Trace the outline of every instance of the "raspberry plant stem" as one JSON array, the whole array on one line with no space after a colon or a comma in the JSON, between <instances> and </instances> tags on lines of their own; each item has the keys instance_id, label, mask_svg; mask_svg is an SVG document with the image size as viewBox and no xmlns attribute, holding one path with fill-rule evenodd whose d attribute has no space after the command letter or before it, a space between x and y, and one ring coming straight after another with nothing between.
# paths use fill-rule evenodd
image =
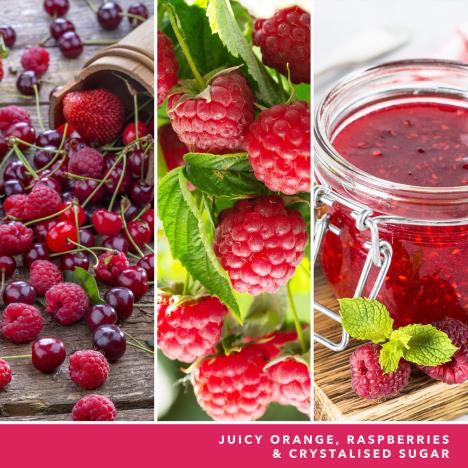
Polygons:
<instances>
[{"instance_id":1,"label":"raspberry plant stem","mask_svg":"<svg viewBox=\"0 0 468 468\"><path fill-rule=\"evenodd\" d=\"M305 341L300 321L298 317L295 302L293 297L291 285L291 281L288 281L287 285L288 297L291 308L293 319L298 337L300 344L302 352L305 353L306 349Z\"/></svg>"}]
</instances>

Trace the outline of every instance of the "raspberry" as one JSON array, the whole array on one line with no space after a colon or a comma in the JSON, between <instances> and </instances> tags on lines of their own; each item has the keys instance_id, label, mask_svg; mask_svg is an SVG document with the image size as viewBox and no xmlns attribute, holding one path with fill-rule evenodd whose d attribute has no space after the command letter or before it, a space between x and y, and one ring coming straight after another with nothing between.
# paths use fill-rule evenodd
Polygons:
<instances>
[{"instance_id":1,"label":"raspberry","mask_svg":"<svg viewBox=\"0 0 468 468\"><path fill-rule=\"evenodd\" d=\"M33 190L29 193L25 207L24 214L27 220L33 220L43 218L53 214L60 210L62 202L61 198L58 192L43 183L39 183L33 186Z\"/></svg>"},{"instance_id":2,"label":"raspberry","mask_svg":"<svg viewBox=\"0 0 468 468\"><path fill-rule=\"evenodd\" d=\"M0 253L7 255L13 256L24 253L31 248L33 239L33 231L22 223L14 221L6 224L0 224Z\"/></svg>"},{"instance_id":3,"label":"raspberry","mask_svg":"<svg viewBox=\"0 0 468 468\"><path fill-rule=\"evenodd\" d=\"M59 325L69 325L81 319L84 315L89 306L89 300L85 291L77 284L63 282L65 283L59 283L53 286L46 292L45 296L46 312L50 314Z\"/></svg>"},{"instance_id":4,"label":"raspberry","mask_svg":"<svg viewBox=\"0 0 468 468\"><path fill-rule=\"evenodd\" d=\"M47 260L36 260L32 262L30 269L30 275L29 282L34 288L38 295L43 295L53 286L59 283L63 282L63 275L59 268L53 263Z\"/></svg>"},{"instance_id":5,"label":"raspberry","mask_svg":"<svg viewBox=\"0 0 468 468\"><path fill-rule=\"evenodd\" d=\"M440 380L448 384L462 384L468 380L468 325L456 319L447 318L433 323L434 326L447 334L455 346L459 348L453 356L450 362L437 366L419 366L417 367L433 379Z\"/></svg>"},{"instance_id":6,"label":"raspberry","mask_svg":"<svg viewBox=\"0 0 468 468\"><path fill-rule=\"evenodd\" d=\"M21 194L15 194L6 198L3 204L3 208L5 215L20 220L25 220L25 212L26 204L28 199L27 195Z\"/></svg>"},{"instance_id":7,"label":"raspberry","mask_svg":"<svg viewBox=\"0 0 468 468\"><path fill-rule=\"evenodd\" d=\"M157 40L158 44L158 65L157 63L158 77L157 89L158 97L158 107L163 103L173 86L177 83L178 79L177 75L178 71L178 64L171 40L167 35L160 31L158 31L158 36Z\"/></svg>"},{"instance_id":8,"label":"raspberry","mask_svg":"<svg viewBox=\"0 0 468 468\"><path fill-rule=\"evenodd\" d=\"M275 364L268 368L269 375L276 386L275 400L284 405L293 405L300 411L308 415L311 415L311 408L310 395L311 385L310 370L306 364L293 358L287 358Z\"/></svg>"},{"instance_id":9,"label":"raspberry","mask_svg":"<svg viewBox=\"0 0 468 468\"><path fill-rule=\"evenodd\" d=\"M15 105L10 105L0 109L0 131L3 132L8 133L8 131L14 124L19 123L26 123L30 126L32 123L30 114L23 108L19 107Z\"/></svg>"},{"instance_id":10,"label":"raspberry","mask_svg":"<svg viewBox=\"0 0 468 468\"><path fill-rule=\"evenodd\" d=\"M4 389L11 381L12 377L11 372L11 370L8 364L5 360L1 359L0 360L0 390Z\"/></svg>"},{"instance_id":11,"label":"raspberry","mask_svg":"<svg viewBox=\"0 0 468 468\"><path fill-rule=\"evenodd\" d=\"M113 421L116 417L116 409L112 401L105 397L100 395L91 394L83 397L74 405L72 412L72 417L73 421Z\"/></svg>"},{"instance_id":12,"label":"raspberry","mask_svg":"<svg viewBox=\"0 0 468 468\"><path fill-rule=\"evenodd\" d=\"M168 105L168 114L174 130L180 139L191 151L217 154L232 153L244 150L244 138L249 126L254 119L254 97L247 82L240 72L235 71L216 76L209 85L209 96L189 98L180 93L169 96Z\"/></svg>"},{"instance_id":13,"label":"raspberry","mask_svg":"<svg viewBox=\"0 0 468 468\"><path fill-rule=\"evenodd\" d=\"M289 105L285 104L275 106L260 113L258 119L250 125L245 141L250 162L257 179L261 181L272 191L278 191L288 195L293 195L299 192L310 192L310 109L307 103L299 101Z\"/></svg>"},{"instance_id":14,"label":"raspberry","mask_svg":"<svg viewBox=\"0 0 468 468\"><path fill-rule=\"evenodd\" d=\"M31 305L20 303L10 303L4 311L1 324L2 334L5 338L14 343L18 344L30 342L37 338L43 328L43 319L41 314L38 309Z\"/></svg>"},{"instance_id":15,"label":"raspberry","mask_svg":"<svg viewBox=\"0 0 468 468\"><path fill-rule=\"evenodd\" d=\"M48 70L50 57L48 51L41 47L31 47L33 48L26 49L22 55L21 60L21 64L25 70L31 70L35 72L38 77L42 76Z\"/></svg>"},{"instance_id":16,"label":"raspberry","mask_svg":"<svg viewBox=\"0 0 468 468\"><path fill-rule=\"evenodd\" d=\"M197 400L201 407L215 420L254 420L261 417L272 400L274 391L274 385L269 376L263 369L267 361L267 356L262 347L254 345L247 345L238 352L232 352L231 354L205 358L194 371L191 378Z\"/></svg>"},{"instance_id":17,"label":"raspberry","mask_svg":"<svg viewBox=\"0 0 468 468\"><path fill-rule=\"evenodd\" d=\"M82 351L78 351L71 355L69 361L69 370L70 378L78 385L87 390L93 390L104 384L108 377L110 369L108 362L102 353L92 350L84 350Z\"/></svg>"},{"instance_id":18,"label":"raspberry","mask_svg":"<svg viewBox=\"0 0 468 468\"><path fill-rule=\"evenodd\" d=\"M68 164L68 172L81 176L89 177L99 179L104 171L104 159L102 154L93 148L86 146L78 151L72 152Z\"/></svg>"},{"instance_id":19,"label":"raspberry","mask_svg":"<svg viewBox=\"0 0 468 468\"><path fill-rule=\"evenodd\" d=\"M99 260L98 264L95 269L95 274L98 279L103 282L110 285L115 285L119 276L121 272L127 269L130 265L127 258L123 252L107 252L99 256Z\"/></svg>"},{"instance_id":20,"label":"raspberry","mask_svg":"<svg viewBox=\"0 0 468 468\"><path fill-rule=\"evenodd\" d=\"M385 398L397 395L408 383L411 370L410 364L402 359L400 361L397 370L391 373L384 373L379 364L380 346L373 344L366 344L356 349L351 355L350 360L352 379L352 386L357 395L361 398L370 399L376 399Z\"/></svg>"},{"instance_id":21,"label":"raspberry","mask_svg":"<svg viewBox=\"0 0 468 468\"><path fill-rule=\"evenodd\" d=\"M264 64L275 69L288 77L288 64L292 83L310 83L310 14L296 6L278 11L274 16L268 19L257 19L254 24L253 39L254 44L260 47Z\"/></svg>"},{"instance_id":22,"label":"raspberry","mask_svg":"<svg viewBox=\"0 0 468 468\"><path fill-rule=\"evenodd\" d=\"M222 265L228 272L234 289L240 292L245 292L255 295L265 292L274 293L293 276L296 267L303 257L307 242L306 224L298 211L285 208L283 200L278 197L273 196L239 201L233 207L222 212L220 216L220 221L216 229L214 249Z\"/></svg>"},{"instance_id":23,"label":"raspberry","mask_svg":"<svg viewBox=\"0 0 468 468\"><path fill-rule=\"evenodd\" d=\"M158 297L158 316L157 320L158 346L168 358L190 363L212 351L214 347L220 339L223 325L224 317L228 312L227 308L215 297L204 297L183 302L178 304L179 297L161 293Z\"/></svg>"},{"instance_id":24,"label":"raspberry","mask_svg":"<svg viewBox=\"0 0 468 468\"><path fill-rule=\"evenodd\" d=\"M123 104L119 97L105 89L90 90L71 92L66 95L63 100L63 111L65 118L75 129L85 141L102 145L109 143L119 136L124 124L125 114L125 109Z\"/></svg>"}]
</instances>

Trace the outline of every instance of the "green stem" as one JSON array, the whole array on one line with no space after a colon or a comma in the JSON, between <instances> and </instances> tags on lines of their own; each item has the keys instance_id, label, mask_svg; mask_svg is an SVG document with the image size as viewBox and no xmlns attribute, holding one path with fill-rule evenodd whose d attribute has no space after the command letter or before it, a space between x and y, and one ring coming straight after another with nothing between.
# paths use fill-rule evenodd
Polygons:
<instances>
[{"instance_id":1,"label":"green stem","mask_svg":"<svg viewBox=\"0 0 468 468\"><path fill-rule=\"evenodd\" d=\"M122 169L118 183L116 189L115 189L111 199L108 207L108 211L112 211L116 198L120 190L121 185L122 185L125 174L127 162L126 155L125 151L122 156L123 158Z\"/></svg>"},{"instance_id":2,"label":"green stem","mask_svg":"<svg viewBox=\"0 0 468 468\"><path fill-rule=\"evenodd\" d=\"M293 319L298 337L303 354L306 352L306 348L305 341L301 324L299 320L295 303L292 292L291 285L291 281L288 281L287 285L288 297L291 308Z\"/></svg>"},{"instance_id":3,"label":"green stem","mask_svg":"<svg viewBox=\"0 0 468 468\"><path fill-rule=\"evenodd\" d=\"M23 154L16 144L15 144L13 148L15 153L18 158L23 164L28 172L36 179L38 178L38 174L36 172L32 167L27 159Z\"/></svg>"},{"instance_id":4,"label":"green stem","mask_svg":"<svg viewBox=\"0 0 468 468\"><path fill-rule=\"evenodd\" d=\"M85 0L85 1L91 10L95 13L97 13L98 9L90 0Z\"/></svg>"},{"instance_id":5,"label":"green stem","mask_svg":"<svg viewBox=\"0 0 468 468\"><path fill-rule=\"evenodd\" d=\"M135 241L128 230L127 223L126 224L125 214L122 208L121 209L121 216L124 230L127 235L128 240L130 241L132 245L140 256L141 257L139 258L144 257L144 254L136 243Z\"/></svg>"},{"instance_id":6,"label":"green stem","mask_svg":"<svg viewBox=\"0 0 468 468\"><path fill-rule=\"evenodd\" d=\"M31 358L33 356L30 354L26 354L28 355L24 355L6 356L1 356L0 359L6 360L19 359Z\"/></svg>"},{"instance_id":7,"label":"green stem","mask_svg":"<svg viewBox=\"0 0 468 468\"><path fill-rule=\"evenodd\" d=\"M72 243L71 244L76 246L91 254L95 260L95 264L92 269L96 268L99 262L99 259L92 249L77 243L69 238L67 238L68 242Z\"/></svg>"},{"instance_id":8,"label":"green stem","mask_svg":"<svg viewBox=\"0 0 468 468\"><path fill-rule=\"evenodd\" d=\"M135 134L136 138L135 143L136 141L137 148L140 148L139 137L139 133L138 128L139 120L138 101L138 97L136 93L135 93L133 97L134 106L134 110L135 116L134 114L135 130ZM144 164L141 165L144 166Z\"/></svg>"},{"instance_id":9,"label":"green stem","mask_svg":"<svg viewBox=\"0 0 468 468\"><path fill-rule=\"evenodd\" d=\"M24 223L25 226L29 226L40 222L49 220L54 218L65 212L70 208L68 206L64 208L57 212L42 218L40 218L26 222L27 223Z\"/></svg>"},{"instance_id":10,"label":"green stem","mask_svg":"<svg viewBox=\"0 0 468 468\"><path fill-rule=\"evenodd\" d=\"M40 110L40 102L39 91L37 85L33 85L34 92L35 98L36 111L39 124L42 131L43 133L45 130Z\"/></svg>"}]
</instances>

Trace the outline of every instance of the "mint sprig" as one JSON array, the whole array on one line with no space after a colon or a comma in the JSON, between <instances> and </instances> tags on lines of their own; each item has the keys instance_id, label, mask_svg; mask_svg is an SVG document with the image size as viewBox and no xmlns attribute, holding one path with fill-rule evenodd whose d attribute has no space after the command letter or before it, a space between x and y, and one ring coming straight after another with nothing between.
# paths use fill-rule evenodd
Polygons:
<instances>
[{"instance_id":1,"label":"mint sprig","mask_svg":"<svg viewBox=\"0 0 468 468\"><path fill-rule=\"evenodd\" d=\"M447 334L431 325L414 324L394 329L392 328L394 323L387 308L378 301L364 298L356 298L352 299L343 299L339 300L343 326L350 336L356 339L382 345L379 360L380 366L386 374L396 371L401 358L418 365L435 366L449 362L458 348L454 346Z\"/></svg>"}]
</instances>

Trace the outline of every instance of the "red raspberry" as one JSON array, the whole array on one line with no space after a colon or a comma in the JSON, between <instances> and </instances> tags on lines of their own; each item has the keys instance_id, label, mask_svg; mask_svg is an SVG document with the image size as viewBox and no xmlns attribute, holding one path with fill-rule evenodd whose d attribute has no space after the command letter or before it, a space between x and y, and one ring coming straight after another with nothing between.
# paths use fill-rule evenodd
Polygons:
<instances>
[{"instance_id":1,"label":"red raspberry","mask_svg":"<svg viewBox=\"0 0 468 468\"><path fill-rule=\"evenodd\" d=\"M63 282L63 275L59 268L53 263L47 260L36 260L32 262L30 269L30 275L29 282L34 288L38 295L43 295L53 286L59 283Z\"/></svg>"},{"instance_id":2,"label":"red raspberry","mask_svg":"<svg viewBox=\"0 0 468 468\"><path fill-rule=\"evenodd\" d=\"M274 385L267 372L263 370L268 358L262 347L254 345L247 345L240 351L214 357L206 357L192 373L192 382L198 402L203 409L215 420L254 420L261 417L272 400L274 391Z\"/></svg>"},{"instance_id":3,"label":"red raspberry","mask_svg":"<svg viewBox=\"0 0 468 468\"><path fill-rule=\"evenodd\" d=\"M115 407L111 400L101 395L90 394L83 397L74 405L72 412L72 417L73 421L111 421L115 420L117 412Z\"/></svg>"},{"instance_id":4,"label":"red raspberry","mask_svg":"<svg viewBox=\"0 0 468 468\"><path fill-rule=\"evenodd\" d=\"M5 215L20 220L25 220L25 212L26 204L28 199L27 195L21 194L15 194L6 198L3 204L3 208Z\"/></svg>"},{"instance_id":5,"label":"red raspberry","mask_svg":"<svg viewBox=\"0 0 468 468\"><path fill-rule=\"evenodd\" d=\"M43 218L53 214L60 210L62 202L61 198L58 192L43 183L38 183L33 188L28 197L25 209L25 215L27 220L33 220Z\"/></svg>"},{"instance_id":6,"label":"red raspberry","mask_svg":"<svg viewBox=\"0 0 468 468\"><path fill-rule=\"evenodd\" d=\"M11 370L8 364L5 360L1 359L0 360L0 390L4 389L11 381L12 377L11 372Z\"/></svg>"},{"instance_id":7,"label":"red raspberry","mask_svg":"<svg viewBox=\"0 0 468 468\"><path fill-rule=\"evenodd\" d=\"M351 355L350 360L353 389L360 398L371 399L378 399L385 398L397 395L408 383L411 370L411 365L401 358L397 370L391 373L384 373L379 363L379 358L381 346L371 343L358 347Z\"/></svg>"},{"instance_id":8,"label":"red raspberry","mask_svg":"<svg viewBox=\"0 0 468 468\"><path fill-rule=\"evenodd\" d=\"M0 224L0 253L7 255L14 256L23 253L31 249L33 238L33 230L21 223L16 221L5 224Z\"/></svg>"},{"instance_id":9,"label":"red raspberry","mask_svg":"<svg viewBox=\"0 0 468 468\"><path fill-rule=\"evenodd\" d=\"M296 6L278 11L274 16L268 19L257 19L254 24L253 38L254 44L260 47L262 52L263 63L275 69L284 75L288 76L287 64L289 66L292 83L310 83L310 25L311 21L310 14Z\"/></svg>"},{"instance_id":10,"label":"red raspberry","mask_svg":"<svg viewBox=\"0 0 468 468\"><path fill-rule=\"evenodd\" d=\"M300 411L307 415L311 415L311 381L309 368L304 362L291 358L287 358L268 368L269 375L276 386L275 400L281 404L286 405L293 405Z\"/></svg>"},{"instance_id":11,"label":"red raspberry","mask_svg":"<svg viewBox=\"0 0 468 468\"><path fill-rule=\"evenodd\" d=\"M163 103L172 88L177 83L178 79L177 75L178 71L178 64L171 40L167 35L160 31L158 31L158 36L157 40L158 44L158 65L157 63L158 77L157 89L158 97L158 107Z\"/></svg>"},{"instance_id":12,"label":"red raspberry","mask_svg":"<svg viewBox=\"0 0 468 468\"><path fill-rule=\"evenodd\" d=\"M83 139L89 143L96 143L103 145L111 142L118 136L123 127L125 119L125 110L124 105L118 96L105 89L90 90L71 92L66 95L63 100L63 112L66 120L73 126Z\"/></svg>"},{"instance_id":13,"label":"red raspberry","mask_svg":"<svg viewBox=\"0 0 468 468\"><path fill-rule=\"evenodd\" d=\"M30 342L37 338L43 328L43 319L41 314L38 309L31 305L20 303L10 303L4 311L1 324L2 334L5 338L14 343L18 344Z\"/></svg>"},{"instance_id":14,"label":"red raspberry","mask_svg":"<svg viewBox=\"0 0 468 468\"><path fill-rule=\"evenodd\" d=\"M104 171L104 159L102 154L99 151L87 146L77 151L71 153L68 164L68 172L81 176L89 177L99 179Z\"/></svg>"},{"instance_id":15,"label":"red raspberry","mask_svg":"<svg viewBox=\"0 0 468 468\"><path fill-rule=\"evenodd\" d=\"M299 192L310 192L311 159L310 154L310 109L307 103L299 101L289 105L285 104L275 106L260 113L256 121L250 125L245 141L250 162L257 179L261 181L272 191L278 191L288 195L293 195Z\"/></svg>"},{"instance_id":16,"label":"red raspberry","mask_svg":"<svg viewBox=\"0 0 468 468\"><path fill-rule=\"evenodd\" d=\"M215 77L209 85L209 96L189 98L182 94L174 94L169 97L168 106L168 114L174 130L182 142L186 144L191 151L217 154L232 153L244 150L244 138L249 126L254 119L254 97L247 82L240 72L234 71Z\"/></svg>"},{"instance_id":17,"label":"red raspberry","mask_svg":"<svg viewBox=\"0 0 468 468\"><path fill-rule=\"evenodd\" d=\"M127 258L123 252L107 252L99 256L99 260L98 264L95 269L95 274L98 279L103 282L110 285L115 285L119 276L121 272L127 269L130 265Z\"/></svg>"},{"instance_id":18,"label":"red raspberry","mask_svg":"<svg viewBox=\"0 0 468 468\"><path fill-rule=\"evenodd\" d=\"M440 380L448 384L462 384L468 380L468 325L456 319L447 318L433 323L434 326L447 334L455 346L459 348L453 356L450 362L437 366L417 366L420 369L433 379Z\"/></svg>"},{"instance_id":19,"label":"red raspberry","mask_svg":"<svg viewBox=\"0 0 468 468\"><path fill-rule=\"evenodd\" d=\"M59 325L69 325L81 319L84 315L89 306L89 300L85 291L77 284L64 282L54 285L46 292L45 297L46 312L50 314Z\"/></svg>"},{"instance_id":20,"label":"red raspberry","mask_svg":"<svg viewBox=\"0 0 468 468\"><path fill-rule=\"evenodd\" d=\"M21 58L21 64L25 70L31 70L35 72L38 77L42 76L48 70L50 57L48 51L41 47L32 47L24 51Z\"/></svg>"},{"instance_id":21,"label":"red raspberry","mask_svg":"<svg viewBox=\"0 0 468 468\"><path fill-rule=\"evenodd\" d=\"M215 297L204 297L183 302L178 304L180 297L167 294L159 294L157 302L157 322L158 346L168 358L190 363L212 351L214 347L220 339L225 315L228 314L228 309Z\"/></svg>"},{"instance_id":22,"label":"red raspberry","mask_svg":"<svg viewBox=\"0 0 468 468\"><path fill-rule=\"evenodd\" d=\"M222 212L216 230L214 249L222 265L228 272L234 289L240 292L246 292L254 295L266 292L275 292L293 276L296 267L302 260L307 243L306 224L298 211L285 208L283 200L278 197L273 196L239 201L233 207Z\"/></svg>"},{"instance_id":23,"label":"red raspberry","mask_svg":"<svg viewBox=\"0 0 468 468\"><path fill-rule=\"evenodd\" d=\"M109 375L110 368L108 362L102 353L92 350L76 351L69 359L69 370L70 378L78 385L87 390L93 390L104 384Z\"/></svg>"},{"instance_id":24,"label":"red raspberry","mask_svg":"<svg viewBox=\"0 0 468 468\"><path fill-rule=\"evenodd\" d=\"M8 131L14 124L19 123L26 123L30 126L32 124L31 115L23 108L19 107L15 105L10 105L0 109L0 131L3 132L8 133Z\"/></svg>"}]
</instances>

